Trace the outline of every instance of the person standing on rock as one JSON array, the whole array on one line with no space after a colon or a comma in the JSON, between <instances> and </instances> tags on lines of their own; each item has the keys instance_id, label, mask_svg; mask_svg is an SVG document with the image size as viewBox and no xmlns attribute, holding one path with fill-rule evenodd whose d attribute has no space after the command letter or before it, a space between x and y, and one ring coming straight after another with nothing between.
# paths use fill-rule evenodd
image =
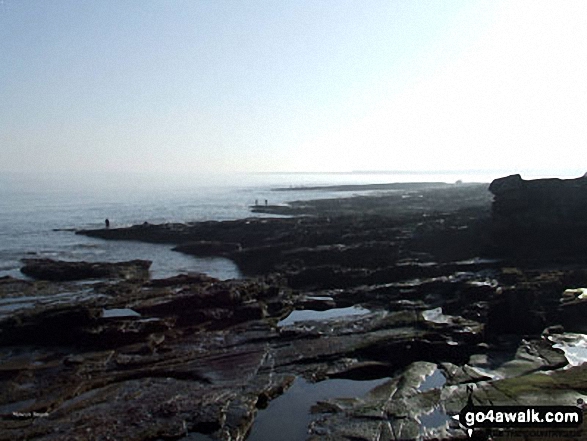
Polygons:
<instances>
[{"instance_id":1,"label":"person standing on rock","mask_svg":"<svg viewBox=\"0 0 587 441\"><path fill-rule=\"evenodd\" d=\"M105 221L105 227L108 228L110 227L110 222L108 218L106 218Z\"/></svg>"}]
</instances>

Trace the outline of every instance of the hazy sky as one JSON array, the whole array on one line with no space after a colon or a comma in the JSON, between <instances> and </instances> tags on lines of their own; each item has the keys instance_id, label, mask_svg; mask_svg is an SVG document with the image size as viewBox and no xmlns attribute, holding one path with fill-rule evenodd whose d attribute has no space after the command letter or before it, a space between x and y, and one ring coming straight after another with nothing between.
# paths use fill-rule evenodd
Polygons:
<instances>
[{"instance_id":1,"label":"hazy sky","mask_svg":"<svg viewBox=\"0 0 587 441\"><path fill-rule=\"evenodd\" d=\"M318 0L177 0L161 1L0 0L0 170L33 171L46 170L170 172L227 171L298 171L508 169L587 170L587 1L582 1Z\"/></svg>"}]
</instances>

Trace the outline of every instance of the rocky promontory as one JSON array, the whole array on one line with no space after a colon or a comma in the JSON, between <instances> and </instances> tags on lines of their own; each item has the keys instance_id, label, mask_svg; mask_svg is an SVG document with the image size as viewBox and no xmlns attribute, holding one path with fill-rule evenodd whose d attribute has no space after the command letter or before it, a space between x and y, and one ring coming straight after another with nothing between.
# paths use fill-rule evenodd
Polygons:
<instances>
[{"instance_id":1,"label":"rocky promontory","mask_svg":"<svg viewBox=\"0 0 587 441\"><path fill-rule=\"evenodd\" d=\"M468 434L453 418L471 399L475 405L575 404L585 397L584 346L587 271L580 261L557 265L548 259L519 259L495 239L501 227L503 185L475 184L410 187L377 196L294 202L285 207L258 207L282 217L213 222L137 226L77 232L109 240L138 240L168 244L179 252L201 256L220 255L235 261L247 279L222 281L200 274L183 274L163 280L129 274L129 263L97 265L107 273L89 271L90 264L79 263L79 277L62 276L75 268L70 261L25 261L25 267L36 266L35 280L0 278L0 440L25 439L54 440L248 440L292 439L331 440L468 439ZM300 394L315 398L301 412L292 404ZM273 430L262 431L262 420L280 418ZM294 435L291 421L302 422L302 435ZM147 263L131 262L132 271L147 270ZM477 430L474 435L486 440L487 434ZM540 439L529 432L518 436ZM275 404L285 410L274 414Z\"/></svg>"},{"instance_id":2,"label":"rocky promontory","mask_svg":"<svg viewBox=\"0 0 587 441\"><path fill-rule=\"evenodd\" d=\"M537 257L550 260L578 262L586 260L584 250L587 246L587 183L587 178L565 179L552 178L546 179L525 180L518 174L494 180L488 189L495 195L492 210L494 229L495 246L499 248L499 253L517 258L533 259Z\"/></svg>"}]
</instances>

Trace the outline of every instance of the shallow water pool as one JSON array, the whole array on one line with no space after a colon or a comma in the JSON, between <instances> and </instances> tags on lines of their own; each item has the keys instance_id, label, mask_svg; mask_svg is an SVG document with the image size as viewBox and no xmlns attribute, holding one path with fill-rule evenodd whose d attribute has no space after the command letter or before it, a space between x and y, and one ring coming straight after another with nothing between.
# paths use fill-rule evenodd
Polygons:
<instances>
[{"instance_id":1,"label":"shallow water pool","mask_svg":"<svg viewBox=\"0 0 587 441\"><path fill-rule=\"evenodd\" d=\"M308 426L312 420L312 416L310 412L312 406L319 401L335 398L354 397L361 397L377 386L389 380L388 378L365 381L358 381L343 379L331 379L316 383L310 383L302 378L297 378L294 383L284 394L270 402L267 408L259 412L246 441L303 441L307 439Z\"/></svg>"},{"instance_id":2,"label":"shallow water pool","mask_svg":"<svg viewBox=\"0 0 587 441\"><path fill-rule=\"evenodd\" d=\"M343 308L336 308L323 311L307 310L297 310L292 312L289 316L278 323L278 326L287 326L302 321L324 321L336 318L351 316L362 315L369 313L371 311L356 305L351 307Z\"/></svg>"}]
</instances>

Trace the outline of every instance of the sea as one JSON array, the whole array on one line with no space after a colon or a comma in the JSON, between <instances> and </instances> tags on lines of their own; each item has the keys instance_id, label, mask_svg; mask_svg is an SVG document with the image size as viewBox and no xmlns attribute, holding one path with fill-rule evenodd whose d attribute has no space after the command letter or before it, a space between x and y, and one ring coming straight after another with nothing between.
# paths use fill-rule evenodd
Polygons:
<instances>
[{"instance_id":1,"label":"sea","mask_svg":"<svg viewBox=\"0 0 587 441\"><path fill-rule=\"evenodd\" d=\"M172 251L172 245L122 241L108 241L75 234L75 230L103 228L108 217L111 228L122 227L148 222L152 224L216 220L221 221L268 215L251 213L250 207L256 203L283 204L295 200L348 197L360 194L378 193L374 191L339 192L326 188L322 190L308 190L303 187L401 182L490 182L496 175L475 172L445 173L354 172L350 173L258 173L236 174L215 179L193 177L189 180L166 180L164 176L156 179L130 179L105 177L97 179L58 177L34 177L11 174L0 174L0 277L7 276L26 278L20 271L23 258L49 258L69 261L112 262L139 259L152 260L151 278L164 278L182 273L201 272L223 280L241 277L238 267L230 260L222 258L199 258ZM276 188L288 188L290 191L275 191Z\"/></svg>"}]
</instances>

